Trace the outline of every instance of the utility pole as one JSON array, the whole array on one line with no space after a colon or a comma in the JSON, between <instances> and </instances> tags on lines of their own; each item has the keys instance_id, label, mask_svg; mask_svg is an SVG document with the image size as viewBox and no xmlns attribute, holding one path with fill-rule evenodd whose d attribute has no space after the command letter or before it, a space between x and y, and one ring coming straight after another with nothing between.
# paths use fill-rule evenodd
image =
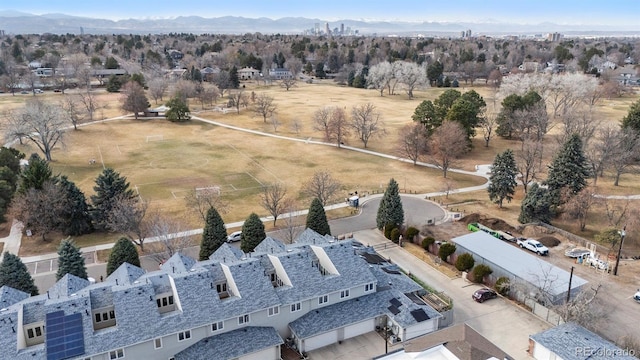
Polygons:
<instances>
[{"instance_id":1,"label":"utility pole","mask_svg":"<svg viewBox=\"0 0 640 360\"><path fill-rule=\"evenodd\" d=\"M621 251L626 234L626 224L620 232L619 232L621 237L620 242L619 248L617 256L613 274L617 277L619 263L621 255Z\"/></svg>"},{"instance_id":2,"label":"utility pole","mask_svg":"<svg viewBox=\"0 0 640 360\"><path fill-rule=\"evenodd\" d=\"M570 272L569 285L568 284L567 298L566 300L567 304L570 300L571 294L572 276L573 277L574 268L572 265Z\"/></svg>"}]
</instances>

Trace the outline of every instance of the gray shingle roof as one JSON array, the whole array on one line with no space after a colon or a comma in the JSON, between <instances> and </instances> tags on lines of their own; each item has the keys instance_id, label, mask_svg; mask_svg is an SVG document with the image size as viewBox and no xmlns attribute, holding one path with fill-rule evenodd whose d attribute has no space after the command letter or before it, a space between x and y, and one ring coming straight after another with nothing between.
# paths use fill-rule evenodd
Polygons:
<instances>
[{"instance_id":1,"label":"gray shingle roof","mask_svg":"<svg viewBox=\"0 0 640 360\"><path fill-rule=\"evenodd\" d=\"M177 253L172 256L164 263L161 265L161 269L171 274L176 273L184 273L189 271L197 261L193 259L180 253Z\"/></svg>"},{"instance_id":2,"label":"gray shingle roof","mask_svg":"<svg viewBox=\"0 0 640 360\"><path fill-rule=\"evenodd\" d=\"M565 360L607 359L626 360L638 359L626 353L620 348L592 332L574 323L567 323L530 336L535 341Z\"/></svg>"},{"instance_id":3,"label":"gray shingle roof","mask_svg":"<svg viewBox=\"0 0 640 360\"><path fill-rule=\"evenodd\" d=\"M555 296L565 293L567 289L570 275L569 272L555 266L530 252L518 248L504 241L498 239L482 231L478 231L472 233L457 237L453 239L455 243L511 273L519 278L545 289L552 295ZM588 282L587 281L573 274L572 285L571 289L578 289Z\"/></svg>"},{"instance_id":4,"label":"gray shingle roof","mask_svg":"<svg viewBox=\"0 0 640 360\"><path fill-rule=\"evenodd\" d=\"M2 286L0 289L0 308L6 308L27 298L31 295L30 294L7 286Z\"/></svg>"},{"instance_id":5,"label":"gray shingle roof","mask_svg":"<svg viewBox=\"0 0 640 360\"><path fill-rule=\"evenodd\" d=\"M146 272L142 269L128 263L123 263L111 274L107 277L106 282L116 282L116 279L118 284L131 284Z\"/></svg>"},{"instance_id":6,"label":"gray shingle roof","mask_svg":"<svg viewBox=\"0 0 640 360\"><path fill-rule=\"evenodd\" d=\"M279 253L285 251L285 244L278 240L270 237L266 237L254 250L255 253L266 253L270 254Z\"/></svg>"},{"instance_id":7,"label":"gray shingle roof","mask_svg":"<svg viewBox=\"0 0 640 360\"><path fill-rule=\"evenodd\" d=\"M219 262L229 262L239 260L244 257L244 253L240 250L226 243L222 244L208 259Z\"/></svg>"},{"instance_id":8,"label":"gray shingle roof","mask_svg":"<svg viewBox=\"0 0 640 360\"><path fill-rule=\"evenodd\" d=\"M53 299L58 298L70 296L71 294L75 293L91 284L88 280L80 278L71 274L67 274L52 286L48 291L49 297Z\"/></svg>"},{"instance_id":9,"label":"gray shingle roof","mask_svg":"<svg viewBox=\"0 0 640 360\"><path fill-rule=\"evenodd\" d=\"M223 360L236 358L269 348L281 345L283 341L274 328L270 327L246 327L241 329L236 330L203 339L186 349L175 355L175 360Z\"/></svg>"}]
</instances>

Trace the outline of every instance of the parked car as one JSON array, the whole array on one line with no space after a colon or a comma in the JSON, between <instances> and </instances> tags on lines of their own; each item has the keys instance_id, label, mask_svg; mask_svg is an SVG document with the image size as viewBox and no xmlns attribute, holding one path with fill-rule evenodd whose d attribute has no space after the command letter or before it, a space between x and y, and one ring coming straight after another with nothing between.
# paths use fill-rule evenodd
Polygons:
<instances>
[{"instance_id":1,"label":"parked car","mask_svg":"<svg viewBox=\"0 0 640 360\"><path fill-rule=\"evenodd\" d=\"M525 248L540 255L541 256L545 256L549 254L549 249L545 246L536 240L532 239L527 239L525 240L517 240L517 244L522 248Z\"/></svg>"},{"instance_id":2,"label":"parked car","mask_svg":"<svg viewBox=\"0 0 640 360\"><path fill-rule=\"evenodd\" d=\"M34 89L34 93L39 94L41 94L45 92L41 89Z\"/></svg>"},{"instance_id":3,"label":"parked car","mask_svg":"<svg viewBox=\"0 0 640 360\"><path fill-rule=\"evenodd\" d=\"M583 257L586 255L588 255L592 252L588 249L584 248L573 247L575 248L570 248L565 251L565 256L572 258L578 258Z\"/></svg>"},{"instance_id":4,"label":"parked car","mask_svg":"<svg viewBox=\"0 0 640 360\"><path fill-rule=\"evenodd\" d=\"M640 289L637 289L639 290L635 293L634 297L635 301L640 303Z\"/></svg>"},{"instance_id":5,"label":"parked car","mask_svg":"<svg viewBox=\"0 0 640 360\"><path fill-rule=\"evenodd\" d=\"M232 242L236 242L241 240L241 236L242 232L241 231L237 231L232 233L227 236L227 242L231 243Z\"/></svg>"},{"instance_id":6,"label":"parked car","mask_svg":"<svg viewBox=\"0 0 640 360\"><path fill-rule=\"evenodd\" d=\"M481 303L487 300L492 299L497 297L497 293L495 291L488 288L483 288L474 292L472 296L473 300L477 302Z\"/></svg>"}]
</instances>

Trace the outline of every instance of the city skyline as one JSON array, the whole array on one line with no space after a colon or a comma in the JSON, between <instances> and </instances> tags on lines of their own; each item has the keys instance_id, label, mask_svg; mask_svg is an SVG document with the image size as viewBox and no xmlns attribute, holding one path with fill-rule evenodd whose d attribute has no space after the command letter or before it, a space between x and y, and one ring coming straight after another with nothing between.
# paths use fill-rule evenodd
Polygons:
<instances>
[{"instance_id":1,"label":"city skyline","mask_svg":"<svg viewBox=\"0 0 640 360\"><path fill-rule=\"evenodd\" d=\"M392 8L387 2L358 0L346 2L331 0L326 0L321 4L286 0L274 3L257 0L249 0L242 2L208 2L201 0L191 0L184 6L177 7L175 2L165 0L149 1L132 1L113 0L109 2L91 2L71 0L64 3L38 0L32 0L28 2L14 3L0 11L16 11L39 15L56 13L76 16L117 20L132 19L174 18L181 16L198 16L208 18L228 16L240 16L248 18L264 17L274 19L286 17L303 17L331 21L346 19L370 21L439 22L536 24L548 22L564 25L601 25L615 27L635 26L636 22L634 18L640 10L640 6L635 0L611 0L604 6L593 1L557 1L517 2L502 0L488 0L481 3L475 0L459 0L454 3L441 2L427 3L417 0L402 0L394 2Z\"/></svg>"}]
</instances>

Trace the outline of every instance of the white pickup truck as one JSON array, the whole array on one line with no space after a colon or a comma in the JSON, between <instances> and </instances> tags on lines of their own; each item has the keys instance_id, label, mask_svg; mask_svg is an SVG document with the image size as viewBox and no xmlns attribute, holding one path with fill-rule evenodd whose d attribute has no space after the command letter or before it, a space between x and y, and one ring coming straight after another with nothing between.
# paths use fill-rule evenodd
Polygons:
<instances>
[{"instance_id":1,"label":"white pickup truck","mask_svg":"<svg viewBox=\"0 0 640 360\"><path fill-rule=\"evenodd\" d=\"M518 239L516 244L522 248L525 248L531 251L536 253L541 256L545 256L549 254L549 249L538 241L533 239Z\"/></svg>"}]
</instances>

